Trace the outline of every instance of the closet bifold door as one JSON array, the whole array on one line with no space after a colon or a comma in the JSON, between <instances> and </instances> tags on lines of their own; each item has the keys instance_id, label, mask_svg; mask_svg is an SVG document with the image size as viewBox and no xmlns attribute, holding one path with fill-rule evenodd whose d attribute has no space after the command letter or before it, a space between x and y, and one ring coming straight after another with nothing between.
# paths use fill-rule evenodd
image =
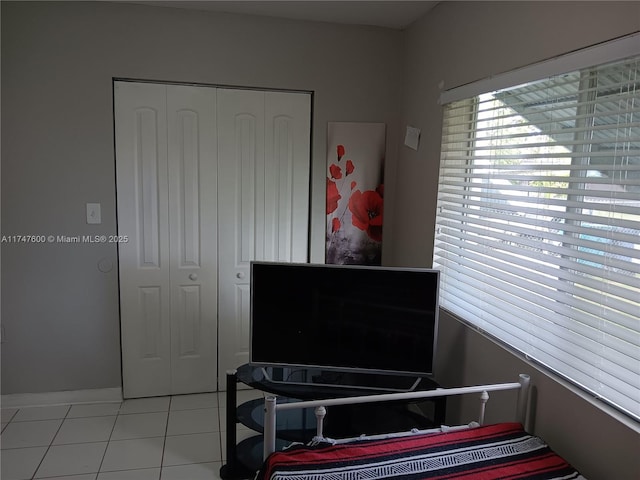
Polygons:
<instances>
[{"instance_id":1,"label":"closet bifold door","mask_svg":"<svg viewBox=\"0 0 640 480\"><path fill-rule=\"evenodd\" d=\"M171 389L170 297L168 195L168 167L166 111L166 89L165 85L117 82L114 86L115 108L116 163L118 234L127 237L129 241L118 244L119 264L123 394L125 398L145 396L166 395Z\"/></svg>"},{"instance_id":2,"label":"closet bifold door","mask_svg":"<svg viewBox=\"0 0 640 480\"><path fill-rule=\"evenodd\" d=\"M249 361L250 321L250 261L255 260L307 262L310 153L310 95L304 93L217 89L219 231L219 379L225 378L225 371L232 370ZM285 297L273 301L287 301Z\"/></svg>"},{"instance_id":3,"label":"closet bifold door","mask_svg":"<svg viewBox=\"0 0 640 480\"><path fill-rule=\"evenodd\" d=\"M178 85L167 86L168 166L170 271L171 311L170 319L171 343L171 394L180 394L216 391L217 387L217 208L217 187L216 98L214 88Z\"/></svg>"},{"instance_id":4,"label":"closet bifold door","mask_svg":"<svg viewBox=\"0 0 640 480\"><path fill-rule=\"evenodd\" d=\"M114 85L118 234L128 236L129 242L119 244L119 259L123 387L124 398L215 391L217 386L224 390L225 373L249 360L250 296L249 263L254 260L307 262L310 154L310 94L117 81Z\"/></svg>"},{"instance_id":5,"label":"closet bifold door","mask_svg":"<svg viewBox=\"0 0 640 480\"><path fill-rule=\"evenodd\" d=\"M217 356L217 209L215 88L126 82L115 82L116 151L118 234L128 236L129 242L119 244L123 393L126 398L212 391L216 390Z\"/></svg>"}]
</instances>

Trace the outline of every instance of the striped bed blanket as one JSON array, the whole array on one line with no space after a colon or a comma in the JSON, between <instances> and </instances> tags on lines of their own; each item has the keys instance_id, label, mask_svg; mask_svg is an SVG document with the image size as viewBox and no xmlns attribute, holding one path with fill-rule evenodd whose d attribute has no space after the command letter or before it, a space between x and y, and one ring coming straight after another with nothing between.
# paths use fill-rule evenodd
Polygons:
<instances>
[{"instance_id":1,"label":"striped bed blanket","mask_svg":"<svg viewBox=\"0 0 640 480\"><path fill-rule=\"evenodd\" d=\"M538 437L527 434L519 423L503 423L458 431L379 440L360 440L344 444L307 446L297 445L269 456L256 476L256 480L294 480L417 479L530 480L571 479L585 480L582 476Z\"/></svg>"}]
</instances>

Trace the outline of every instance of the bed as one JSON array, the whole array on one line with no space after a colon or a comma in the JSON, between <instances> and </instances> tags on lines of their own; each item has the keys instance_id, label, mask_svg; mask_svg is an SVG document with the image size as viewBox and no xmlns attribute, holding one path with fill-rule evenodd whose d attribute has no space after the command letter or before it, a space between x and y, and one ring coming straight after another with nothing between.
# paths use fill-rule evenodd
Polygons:
<instances>
[{"instance_id":1,"label":"bed","mask_svg":"<svg viewBox=\"0 0 640 480\"><path fill-rule=\"evenodd\" d=\"M575 479L584 480L583 476L540 438L527 432L524 427L528 404L529 377L521 374L517 382L429 391L379 395L279 404L276 397L266 397L265 403L264 464L256 475L256 480L317 480L394 479L480 479L484 480L511 479L526 480ZM322 436L322 423L328 406L349 403L362 403L456 395L480 392L480 411L478 420L465 425L425 430L417 430L343 439L332 439ZM315 408L317 420L317 434L308 445L294 444L281 451L275 451L275 421L277 412L294 408ZM484 414L490 391L518 389L516 421L483 426Z\"/></svg>"}]
</instances>

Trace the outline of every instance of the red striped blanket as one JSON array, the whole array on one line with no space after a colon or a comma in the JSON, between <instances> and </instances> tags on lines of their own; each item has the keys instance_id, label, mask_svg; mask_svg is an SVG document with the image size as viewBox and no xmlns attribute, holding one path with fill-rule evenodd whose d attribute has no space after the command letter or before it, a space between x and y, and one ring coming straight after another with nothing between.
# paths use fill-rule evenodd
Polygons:
<instances>
[{"instance_id":1,"label":"red striped blanket","mask_svg":"<svg viewBox=\"0 0 640 480\"><path fill-rule=\"evenodd\" d=\"M527 434L519 423L504 423L445 433L416 435L409 437L378 440L362 440L338 445L297 446L271 454L257 475L255 480L297 480L412 479L466 479L481 480L514 479L523 480L584 479L575 469L548 447L540 438Z\"/></svg>"}]
</instances>

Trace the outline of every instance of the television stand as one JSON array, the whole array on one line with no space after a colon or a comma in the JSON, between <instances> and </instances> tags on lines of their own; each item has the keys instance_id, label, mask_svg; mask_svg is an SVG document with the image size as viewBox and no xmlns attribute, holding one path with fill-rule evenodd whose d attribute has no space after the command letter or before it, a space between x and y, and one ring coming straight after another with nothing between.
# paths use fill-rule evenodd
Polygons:
<instances>
[{"instance_id":1,"label":"television stand","mask_svg":"<svg viewBox=\"0 0 640 480\"><path fill-rule=\"evenodd\" d=\"M413 375L371 373L300 368L284 367L261 367L264 378L270 382L278 384L336 388L366 390L373 390L377 392L407 392L414 391L424 378Z\"/></svg>"},{"instance_id":2,"label":"television stand","mask_svg":"<svg viewBox=\"0 0 640 480\"><path fill-rule=\"evenodd\" d=\"M233 408L237 403L237 384L241 383L258 390L280 396L279 402L355 396L377 393L390 393L386 384L383 389L372 386L370 377L367 388L342 385L316 383L310 382L315 376L324 374L321 370L278 369L270 370L262 367L246 364L233 371L227 372L226 461L220 469L220 477L225 480L252 479L262 463L262 434L264 422L264 399L252 400ZM357 436L364 433L374 434L405 430L431 428L445 423L446 397L439 397L417 400L400 400L392 402L336 406L330 408L324 423L324 431L327 436L336 438ZM281 449L293 441L308 441L315 435L316 421L312 409L284 411L278 416L277 433L277 449ZM240 423L255 431L256 435L237 443L236 426ZM414 389L420 391L438 389L439 385L432 379L423 377Z\"/></svg>"}]
</instances>

